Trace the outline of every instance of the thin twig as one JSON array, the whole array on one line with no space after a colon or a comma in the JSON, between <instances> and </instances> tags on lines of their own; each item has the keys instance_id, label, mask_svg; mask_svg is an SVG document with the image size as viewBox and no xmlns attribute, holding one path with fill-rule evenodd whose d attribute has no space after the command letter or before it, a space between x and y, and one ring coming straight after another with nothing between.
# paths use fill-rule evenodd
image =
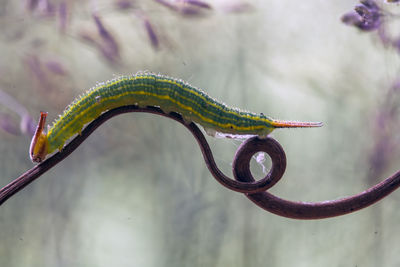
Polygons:
<instances>
[{"instance_id":1,"label":"thin twig","mask_svg":"<svg viewBox=\"0 0 400 267\"><path fill-rule=\"evenodd\" d=\"M339 216L362 209L378 201L388 195L400 186L400 171L373 187L359 194L346 198L335 200L311 203L307 202L295 202L282 199L264 191L273 186L283 175L286 165L286 159L284 151L277 141L271 138L261 139L257 137L250 138L241 145L236 153L233 165L233 171L236 181L224 175L217 167L209 146L203 134L194 123L186 124L180 115L176 113L165 114L160 108L154 107L141 108L132 105L117 108L104 113L91 123L76 137L59 152L25 173L0 190L0 205L13 195L22 189L70 154L98 127L107 120L119 114L131 112L146 112L165 116L179 122L189 129L196 139L201 149L208 168L217 181L227 188L239 192L245 193L248 198L263 209L281 216L298 219L318 219ZM272 161L272 167L269 173L261 180L255 181L250 172L250 162L252 155L261 151L268 153Z\"/></svg>"}]
</instances>

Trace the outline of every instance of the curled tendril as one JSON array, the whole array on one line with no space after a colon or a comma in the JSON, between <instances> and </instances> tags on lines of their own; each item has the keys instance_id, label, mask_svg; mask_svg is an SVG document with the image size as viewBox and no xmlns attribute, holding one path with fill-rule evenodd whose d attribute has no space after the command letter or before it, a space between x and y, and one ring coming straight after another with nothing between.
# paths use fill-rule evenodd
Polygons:
<instances>
[{"instance_id":1,"label":"curled tendril","mask_svg":"<svg viewBox=\"0 0 400 267\"><path fill-rule=\"evenodd\" d=\"M221 172L216 165L210 148L203 134L194 123L186 124L180 115L173 112L166 115L160 108L154 107L139 108L138 106L131 105L113 109L104 113L85 127L81 134L77 136L60 151L26 172L0 190L0 205L13 195L22 189L70 154L96 129L107 120L117 115L130 112L144 112L156 114L170 118L183 124L195 137L199 145L208 168L217 181L231 190L243 193L252 201L263 209L281 216L297 219L318 219L338 216L359 210L368 206L383 198L395 190L400 186L400 171L373 187L359 194L346 198L335 200L311 203L307 202L295 202L282 199L265 191L277 183L284 174L286 166L286 157L284 151L278 142L271 138L261 139L257 137L249 138L237 150L233 163L233 172L235 180L228 177ZM271 157L272 163L271 171L262 179L257 181L253 178L250 169L250 161L253 155L258 152L265 152Z\"/></svg>"}]
</instances>

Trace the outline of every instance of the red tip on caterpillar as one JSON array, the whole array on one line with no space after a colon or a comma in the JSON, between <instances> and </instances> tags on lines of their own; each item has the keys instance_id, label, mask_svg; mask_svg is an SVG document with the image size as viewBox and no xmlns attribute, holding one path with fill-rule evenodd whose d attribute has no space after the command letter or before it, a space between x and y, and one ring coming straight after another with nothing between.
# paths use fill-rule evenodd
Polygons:
<instances>
[{"instance_id":1,"label":"red tip on caterpillar","mask_svg":"<svg viewBox=\"0 0 400 267\"><path fill-rule=\"evenodd\" d=\"M41 112L40 118L34 135L31 142L29 154L32 161L32 162L36 162L38 163L44 160L47 154L48 148L48 144L47 135L44 131L45 124L47 115L47 112Z\"/></svg>"},{"instance_id":2,"label":"red tip on caterpillar","mask_svg":"<svg viewBox=\"0 0 400 267\"><path fill-rule=\"evenodd\" d=\"M275 128L304 128L319 127L323 126L323 123L321 122L305 122L287 121L283 121L275 120L272 122L272 126Z\"/></svg>"}]
</instances>

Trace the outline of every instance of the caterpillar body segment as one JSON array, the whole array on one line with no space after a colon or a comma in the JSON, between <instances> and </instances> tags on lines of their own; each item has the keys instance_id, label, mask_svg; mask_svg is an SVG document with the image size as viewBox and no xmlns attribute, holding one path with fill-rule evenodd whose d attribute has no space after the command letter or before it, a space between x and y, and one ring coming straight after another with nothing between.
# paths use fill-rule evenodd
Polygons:
<instances>
[{"instance_id":1,"label":"caterpillar body segment","mask_svg":"<svg viewBox=\"0 0 400 267\"><path fill-rule=\"evenodd\" d=\"M97 85L72 102L49 129L47 134L43 132L46 115L42 113L37 130L31 142L30 154L32 161L39 162L45 159L46 155L51 153L57 149L62 149L66 141L74 135L81 132L84 125L94 120L104 112L111 109L127 105L150 106L157 106L166 112L174 111L181 114L186 122L194 122L201 125L211 134L220 133L234 135L254 135L265 137L276 128L319 127L323 124L316 122L302 122L274 120L262 114L257 114L230 107L212 98L202 91L182 81L161 75L145 73L120 77Z\"/></svg>"}]
</instances>

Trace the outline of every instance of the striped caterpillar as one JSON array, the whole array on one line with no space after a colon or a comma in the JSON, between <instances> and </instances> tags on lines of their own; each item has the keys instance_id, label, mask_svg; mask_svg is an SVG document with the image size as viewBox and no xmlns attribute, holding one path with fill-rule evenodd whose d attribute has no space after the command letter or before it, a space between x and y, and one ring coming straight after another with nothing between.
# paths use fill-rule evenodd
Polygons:
<instances>
[{"instance_id":1,"label":"striped caterpillar","mask_svg":"<svg viewBox=\"0 0 400 267\"><path fill-rule=\"evenodd\" d=\"M74 135L81 132L83 126L96 118L102 113L108 110L122 106L130 105L147 106L157 106L167 113L174 111L181 114L186 122L195 122L203 126L208 135L219 133L238 135L256 135L260 137L265 137L276 128L303 127L318 127L323 125L317 122L302 122L274 120L262 114L256 114L229 107L222 103L215 100L202 91L182 81L161 75L142 73L137 75L120 77L97 85L72 102L48 130L47 135L44 131L47 113L41 111L41 116L30 146L30 157L33 162L40 162L44 160L46 155L63 148L66 141Z\"/></svg>"}]
</instances>

